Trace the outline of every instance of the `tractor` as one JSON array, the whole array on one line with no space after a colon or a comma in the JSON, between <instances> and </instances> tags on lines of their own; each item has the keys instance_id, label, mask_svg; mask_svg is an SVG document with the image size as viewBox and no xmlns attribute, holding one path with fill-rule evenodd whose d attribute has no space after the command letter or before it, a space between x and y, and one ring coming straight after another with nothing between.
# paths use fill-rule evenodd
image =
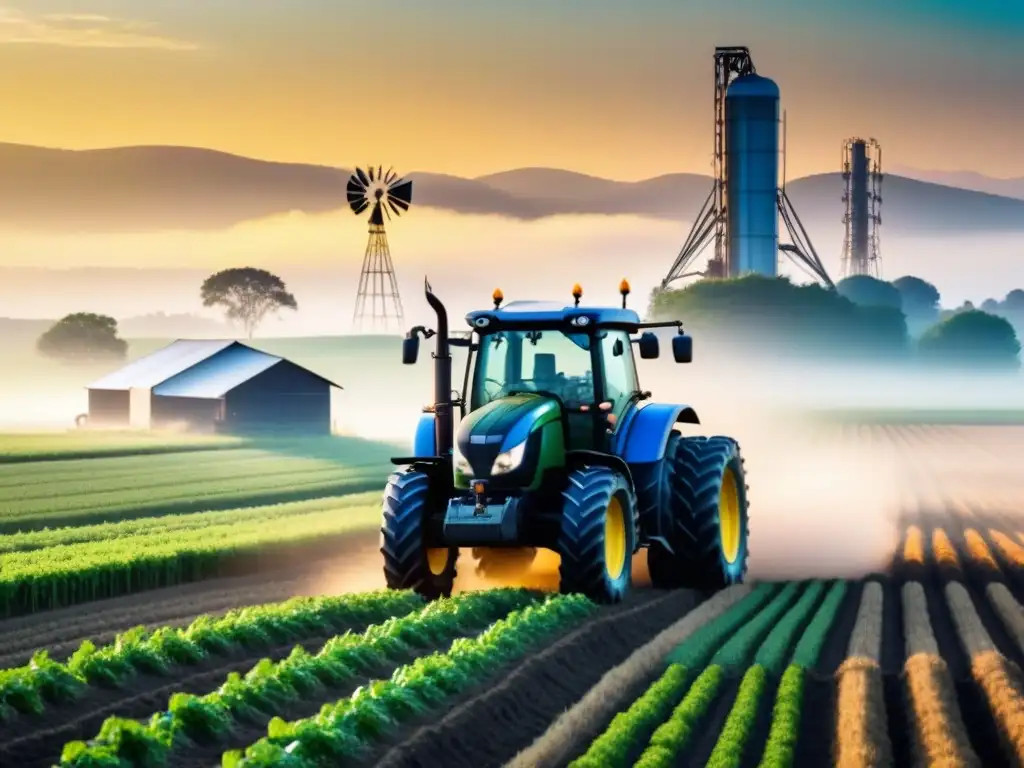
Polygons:
<instances>
[{"instance_id":1,"label":"tractor","mask_svg":"<svg viewBox=\"0 0 1024 768\"><path fill-rule=\"evenodd\" d=\"M582 288L573 286L574 305L520 300L504 305L501 290L494 291L493 309L471 311L466 317L470 331L450 337L447 310L425 279L425 296L437 316L436 329L414 326L403 340L403 364L416 363L421 339L435 338L433 404L425 407L415 430L412 456L391 458L396 467L384 490L381 549L388 588L411 589L430 599L451 595L460 548L547 548L559 554L560 592L582 594L600 603L619 603L630 589L633 555L644 547L653 587L713 591L742 581L746 573L748 531L747 488L739 445L733 438L682 436L679 426L700 424L696 411L689 406L649 403L651 393L640 388L633 347L645 361L660 356L656 328L677 328L671 344L675 363L692 362L692 341L679 322L645 322L627 306L628 281L621 282L622 307L581 307ZM468 350L462 393L452 390L452 347ZM456 432L455 408L461 417Z\"/></svg>"}]
</instances>

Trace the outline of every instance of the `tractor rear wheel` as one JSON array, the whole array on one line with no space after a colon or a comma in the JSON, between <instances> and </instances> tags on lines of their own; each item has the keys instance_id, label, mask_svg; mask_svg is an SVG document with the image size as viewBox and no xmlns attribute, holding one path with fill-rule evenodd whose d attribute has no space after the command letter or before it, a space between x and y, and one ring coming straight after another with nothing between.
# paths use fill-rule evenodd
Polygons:
<instances>
[{"instance_id":1,"label":"tractor rear wheel","mask_svg":"<svg viewBox=\"0 0 1024 768\"><path fill-rule=\"evenodd\" d=\"M638 521L636 497L625 478L607 467L591 466L569 472L567 488L563 493L562 519L557 547L560 558L560 591L564 593L581 593L599 603L615 603L621 601L628 589L631 581L632 555L636 548Z\"/></svg>"},{"instance_id":2,"label":"tractor rear wheel","mask_svg":"<svg viewBox=\"0 0 1024 768\"><path fill-rule=\"evenodd\" d=\"M425 533L431 499L430 476L422 471L406 468L391 474L384 492L380 550L384 558L384 572L387 585L390 589L410 589L429 599L451 596L456 573L457 548L427 548Z\"/></svg>"},{"instance_id":3,"label":"tractor rear wheel","mask_svg":"<svg viewBox=\"0 0 1024 768\"><path fill-rule=\"evenodd\" d=\"M647 557L652 580L656 585L714 590L742 582L747 569L748 545L748 509L744 465L738 443L727 437L689 437L678 440L671 473L671 509L673 517L672 534L667 538L673 549L672 553L653 543Z\"/></svg>"}]
</instances>

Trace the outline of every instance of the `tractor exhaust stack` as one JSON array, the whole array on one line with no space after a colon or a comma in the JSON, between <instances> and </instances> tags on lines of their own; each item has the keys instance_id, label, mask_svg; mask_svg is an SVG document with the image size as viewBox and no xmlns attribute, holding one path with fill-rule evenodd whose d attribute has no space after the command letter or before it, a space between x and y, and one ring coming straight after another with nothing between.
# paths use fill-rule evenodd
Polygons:
<instances>
[{"instance_id":1,"label":"tractor exhaust stack","mask_svg":"<svg viewBox=\"0 0 1024 768\"><path fill-rule=\"evenodd\" d=\"M446 308L440 300L433 292L428 280L425 278L425 294L427 301L437 316L436 339L436 349L434 353L434 402L435 424L435 453L451 465L454 440L454 423L452 405L452 359L450 351L448 321Z\"/></svg>"}]
</instances>

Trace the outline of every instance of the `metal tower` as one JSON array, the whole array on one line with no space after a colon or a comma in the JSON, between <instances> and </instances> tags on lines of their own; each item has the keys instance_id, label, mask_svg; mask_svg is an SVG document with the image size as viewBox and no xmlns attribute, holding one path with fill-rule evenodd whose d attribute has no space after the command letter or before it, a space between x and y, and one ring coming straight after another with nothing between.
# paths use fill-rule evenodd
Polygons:
<instances>
[{"instance_id":1,"label":"metal tower","mask_svg":"<svg viewBox=\"0 0 1024 768\"><path fill-rule=\"evenodd\" d=\"M881 224L881 187L883 179L880 144L874 139L863 139L855 137L846 140L842 147L842 174L845 186L842 198L845 208L843 219L845 233L842 257L842 276L867 275L881 278L881 260L879 244L879 228Z\"/></svg>"},{"instance_id":2,"label":"metal tower","mask_svg":"<svg viewBox=\"0 0 1024 768\"><path fill-rule=\"evenodd\" d=\"M778 146L778 117L766 121L763 112L764 94L759 94L761 103L754 106L754 114L731 114L730 86L744 78L756 79L756 69L746 46L716 47L714 57L714 180L711 192L698 213L694 224L676 259L660 285L663 290L672 282L689 276L724 277L737 275L739 266L733 253L735 241L741 235L732 231L731 223L739 216L746 220L751 212L763 229L768 219L777 217L786 229L792 244L778 244L778 250L787 254L800 266L829 286L833 285L785 191L784 171L781 188L774 180L775 194L767 199L763 190L757 190L758 202L751 201L741 187L730 188L731 177L735 176L734 163L741 162L744 171L756 166L758 177L773 163L765 154L765 147ZM713 238L715 249L705 271L687 271L694 259L702 253ZM729 148L730 125L748 146ZM765 199L772 210L760 210ZM752 145L748 137L755 133L757 137ZM777 109L778 95L776 90L774 101ZM744 212L736 211L737 201ZM736 155L730 163L730 154Z\"/></svg>"},{"instance_id":3,"label":"metal tower","mask_svg":"<svg viewBox=\"0 0 1024 768\"><path fill-rule=\"evenodd\" d=\"M373 166L366 172L357 168L349 180L347 187L347 199L354 213L359 215L373 204L369 222L369 236L361 271L353 318L354 331L369 330L375 332L401 330L404 326L404 314L384 225L384 215L390 220L392 211L397 216L408 209L411 203L412 182L400 180L391 169L385 175L379 165L375 173Z\"/></svg>"}]
</instances>

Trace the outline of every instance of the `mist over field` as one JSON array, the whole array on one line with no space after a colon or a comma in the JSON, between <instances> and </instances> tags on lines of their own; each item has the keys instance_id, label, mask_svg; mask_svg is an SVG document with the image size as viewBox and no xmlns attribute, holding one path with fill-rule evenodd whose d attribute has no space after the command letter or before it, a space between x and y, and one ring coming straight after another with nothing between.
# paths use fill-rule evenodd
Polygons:
<instances>
[{"instance_id":1,"label":"mist over field","mask_svg":"<svg viewBox=\"0 0 1024 768\"><path fill-rule=\"evenodd\" d=\"M0 317L55 319L74 310L100 312L121 319L154 312L195 313L218 320L217 313L202 308L198 294L201 281L215 270L236 266L258 266L279 273L298 300L300 310L269 319L256 331L259 338L349 333L359 274L367 237L365 222L343 212L315 215L285 214L210 232L83 233L74 235L0 232ZM408 325L432 320L422 294L423 277L428 275L456 321L469 310L488 305L492 290L500 285L508 299L568 299L572 284L581 282L587 303L618 303L617 285L624 276L633 284L632 306L644 311L649 295L668 271L689 230L689 222L627 216L567 215L528 221L415 209L387 229ZM968 299L978 304L988 297L1002 298L1010 289L1024 285L1024 266L1018 257L1024 245L1021 233L956 234L943 232L894 235L882 230L883 276L890 279L907 274L921 275L939 286L944 306L953 307ZM838 200L835 218L807 224L826 269L838 280L843 233ZM782 256L780 271L800 281L808 279ZM171 327L165 335L188 335Z\"/></svg>"}]
</instances>

